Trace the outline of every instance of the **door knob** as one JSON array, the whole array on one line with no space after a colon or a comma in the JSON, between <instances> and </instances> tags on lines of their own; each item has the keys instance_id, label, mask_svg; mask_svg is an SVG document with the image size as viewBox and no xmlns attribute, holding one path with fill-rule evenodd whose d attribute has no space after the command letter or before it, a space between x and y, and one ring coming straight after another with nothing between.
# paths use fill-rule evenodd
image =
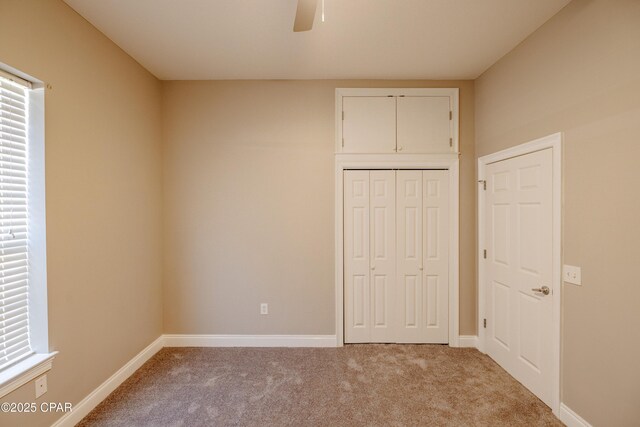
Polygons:
<instances>
[{"instance_id":1,"label":"door knob","mask_svg":"<svg viewBox=\"0 0 640 427\"><path fill-rule=\"evenodd\" d=\"M545 295L549 295L550 291L549 287L545 286L540 287L542 288L533 288L532 291L544 294Z\"/></svg>"},{"instance_id":2,"label":"door knob","mask_svg":"<svg viewBox=\"0 0 640 427\"><path fill-rule=\"evenodd\" d=\"M375 266L373 266L372 265L371 270L375 270Z\"/></svg>"}]
</instances>

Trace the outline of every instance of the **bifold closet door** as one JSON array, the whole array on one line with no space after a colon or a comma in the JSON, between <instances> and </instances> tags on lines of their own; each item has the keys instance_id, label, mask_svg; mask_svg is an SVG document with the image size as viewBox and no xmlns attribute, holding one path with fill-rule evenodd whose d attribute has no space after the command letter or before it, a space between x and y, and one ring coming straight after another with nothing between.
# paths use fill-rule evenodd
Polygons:
<instances>
[{"instance_id":1,"label":"bifold closet door","mask_svg":"<svg viewBox=\"0 0 640 427\"><path fill-rule=\"evenodd\" d=\"M395 229L396 218L395 177L395 171L389 170L370 171L371 207L370 219L371 275L371 305L372 309L371 318L372 323L371 334L371 342L395 342L395 324L394 309L396 258Z\"/></svg>"},{"instance_id":2,"label":"bifold closet door","mask_svg":"<svg viewBox=\"0 0 640 427\"><path fill-rule=\"evenodd\" d=\"M394 308L395 276L395 171L352 171L344 171L344 225L345 329L345 342L350 343L381 342L395 342Z\"/></svg>"},{"instance_id":3,"label":"bifold closet door","mask_svg":"<svg viewBox=\"0 0 640 427\"><path fill-rule=\"evenodd\" d=\"M344 172L344 233L345 343L386 342L448 343L448 208L449 202L448 171L386 170L374 171L352 170Z\"/></svg>"},{"instance_id":4,"label":"bifold closet door","mask_svg":"<svg viewBox=\"0 0 640 427\"><path fill-rule=\"evenodd\" d=\"M424 170L423 175L423 222L424 226L423 255L424 264L423 281L424 342L435 343L449 343L449 202L449 173L445 170Z\"/></svg>"},{"instance_id":5,"label":"bifold closet door","mask_svg":"<svg viewBox=\"0 0 640 427\"><path fill-rule=\"evenodd\" d=\"M396 232L397 246L396 307L398 322L396 333L396 342L417 343L448 343L448 210L449 202L448 175L447 171L431 170L427 171L399 170L396 178L397 210Z\"/></svg>"}]
</instances>

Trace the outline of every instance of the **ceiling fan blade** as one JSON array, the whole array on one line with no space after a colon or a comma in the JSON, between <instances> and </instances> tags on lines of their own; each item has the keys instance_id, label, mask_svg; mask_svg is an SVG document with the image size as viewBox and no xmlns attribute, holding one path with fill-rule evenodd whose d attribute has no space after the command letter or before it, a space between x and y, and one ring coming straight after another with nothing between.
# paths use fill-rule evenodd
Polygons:
<instances>
[{"instance_id":1,"label":"ceiling fan blade","mask_svg":"<svg viewBox=\"0 0 640 427\"><path fill-rule=\"evenodd\" d=\"M296 15L294 23L293 31L296 32L308 31L312 29L316 11L317 9L317 4L318 0L298 0Z\"/></svg>"}]
</instances>

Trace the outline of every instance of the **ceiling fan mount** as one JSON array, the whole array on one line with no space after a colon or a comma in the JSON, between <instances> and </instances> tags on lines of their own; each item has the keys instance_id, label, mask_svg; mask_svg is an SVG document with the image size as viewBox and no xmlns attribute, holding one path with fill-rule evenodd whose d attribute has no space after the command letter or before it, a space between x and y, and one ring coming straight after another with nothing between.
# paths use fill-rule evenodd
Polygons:
<instances>
[{"instance_id":1,"label":"ceiling fan mount","mask_svg":"<svg viewBox=\"0 0 640 427\"><path fill-rule=\"evenodd\" d=\"M293 30L295 32L299 32L310 31L313 27L316 12L318 3L319 0L298 0Z\"/></svg>"}]
</instances>

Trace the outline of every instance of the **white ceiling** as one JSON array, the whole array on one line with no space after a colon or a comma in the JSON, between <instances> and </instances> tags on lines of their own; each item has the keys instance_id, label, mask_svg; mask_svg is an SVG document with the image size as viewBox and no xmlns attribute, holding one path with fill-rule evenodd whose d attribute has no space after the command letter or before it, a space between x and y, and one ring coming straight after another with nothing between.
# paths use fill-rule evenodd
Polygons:
<instances>
[{"instance_id":1,"label":"white ceiling","mask_svg":"<svg viewBox=\"0 0 640 427\"><path fill-rule=\"evenodd\" d=\"M413 79L474 79L561 9L570 0L325 0L325 23L320 22L319 9L312 32L292 32L297 0L64 0L74 9L160 79L174 80L211 79L329 79L338 78Z\"/></svg>"}]
</instances>

